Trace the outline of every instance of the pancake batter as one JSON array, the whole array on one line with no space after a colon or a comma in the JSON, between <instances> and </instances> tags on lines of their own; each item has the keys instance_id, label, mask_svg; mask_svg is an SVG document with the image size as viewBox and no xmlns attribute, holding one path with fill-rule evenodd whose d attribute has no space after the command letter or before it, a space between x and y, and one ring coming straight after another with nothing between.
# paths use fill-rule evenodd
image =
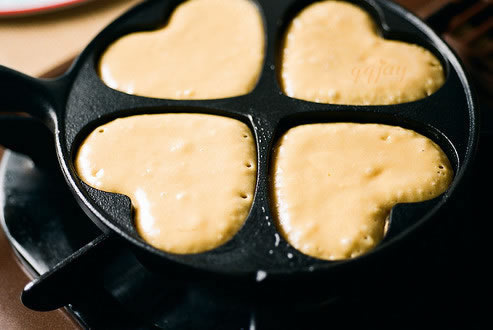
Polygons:
<instances>
[{"instance_id":1,"label":"pancake batter","mask_svg":"<svg viewBox=\"0 0 493 330\"><path fill-rule=\"evenodd\" d=\"M324 1L311 4L298 14L288 27L282 52L281 84L285 94L291 97L321 103L364 105L378 105L402 103L421 99L435 92L444 82L444 75L442 67L438 59L422 47L404 42L384 39L378 35L375 24L368 13L355 5L349 3L336 1Z\"/></svg>"},{"instance_id":2,"label":"pancake batter","mask_svg":"<svg viewBox=\"0 0 493 330\"><path fill-rule=\"evenodd\" d=\"M256 147L250 129L240 121L228 117L200 114L159 114L155 115L140 115L118 119L101 126L94 130L81 145L75 161L77 171L82 180L94 188L109 192L124 194L130 197L135 211L135 221L138 232L148 243L159 249L174 253L196 253L213 249L227 241L240 229L248 214L252 203L256 180Z\"/></svg>"},{"instance_id":3,"label":"pancake batter","mask_svg":"<svg viewBox=\"0 0 493 330\"><path fill-rule=\"evenodd\" d=\"M263 22L257 7L250 0L188 0L177 7L166 26L156 31L133 33L123 37L112 44L103 55L100 62L100 76L108 86L126 93L150 97L176 99L208 99L232 97L249 93L254 87L257 81L262 67L264 52L264 39Z\"/></svg>"},{"instance_id":4,"label":"pancake batter","mask_svg":"<svg viewBox=\"0 0 493 330\"><path fill-rule=\"evenodd\" d=\"M446 190L452 181L453 171L445 154L434 142L416 132L398 127L376 124L331 123L302 125L290 129L280 140L276 149L273 162L273 187L274 209L280 231L290 244L305 254L322 259L334 260L355 257L364 253L378 244L384 236L384 228L391 209L396 204L423 201L436 197Z\"/></svg>"}]
</instances>

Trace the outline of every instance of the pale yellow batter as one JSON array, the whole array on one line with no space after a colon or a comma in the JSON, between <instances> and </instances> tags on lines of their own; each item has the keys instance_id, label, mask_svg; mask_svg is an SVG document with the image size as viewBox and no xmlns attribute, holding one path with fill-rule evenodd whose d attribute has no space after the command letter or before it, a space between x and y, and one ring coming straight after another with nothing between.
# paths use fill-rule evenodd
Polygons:
<instances>
[{"instance_id":1,"label":"pale yellow batter","mask_svg":"<svg viewBox=\"0 0 493 330\"><path fill-rule=\"evenodd\" d=\"M81 145L75 161L77 171L82 180L93 187L105 191L124 194L130 197L135 211L135 221L138 232L150 244L165 251L175 253L195 253L210 250L229 240L243 224L251 208L256 181L256 147L250 129L240 121L226 117L201 114L160 114L156 115L141 115L117 119L94 130Z\"/></svg>"},{"instance_id":2,"label":"pale yellow batter","mask_svg":"<svg viewBox=\"0 0 493 330\"><path fill-rule=\"evenodd\" d=\"M274 209L280 230L285 238L297 249L310 256L331 260L350 258L363 254L379 243L384 235L386 220L392 207L398 203L418 202L436 197L447 189L453 177L453 170L444 152L431 140L413 131L394 126L374 124L332 123L302 125L291 129L281 138L276 149L273 165L273 187Z\"/></svg>"},{"instance_id":3,"label":"pale yellow batter","mask_svg":"<svg viewBox=\"0 0 493 330\"><path fill-rule=\"evenodd\" d=\"M411 101L423 98L435 92L444 82L444 75L442 67L438 59L422 47L403 42L383 39L378 35L375 24L368 13L355 5L346 2L332 1L321 1L310 5L300 12L287 29L282 54L281 84L285 94L291 97L315 102L336 104L373 105L393 104Z\"/></svg>"},{"instance_id":4,"label":"pale yellow batter","mask_svg":"<svg viewBox=\"0 0 493 330\"><path fill-rule=\"evenodd\" d=\"M248 0L188 0L178 6L171 16L167 25L157 31L133 33L123 37L112 44L103 55L100 62L100 76L108 86L126 93L150 97L176 99L209 99L231 97L249 93L254 87L260 74L264 55L264 34L262 18L256 5Z\"/></svg>"}]
</instances>

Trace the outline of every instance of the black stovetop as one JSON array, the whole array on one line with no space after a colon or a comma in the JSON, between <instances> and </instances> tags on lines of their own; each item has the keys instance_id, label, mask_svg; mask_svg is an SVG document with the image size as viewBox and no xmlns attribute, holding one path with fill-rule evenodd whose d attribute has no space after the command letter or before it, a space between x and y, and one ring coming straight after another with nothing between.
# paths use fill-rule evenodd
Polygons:
<instances>
[{"instance_id":1,"label":"black stovetop","mask_svg":"<svg viewBox=\"0 0 493 330\"><path fill-rule=\"evenodd\" d=\"M482 138L476 166L469 184L469 192L456 207L458 211L453 219L440 219L442 223L429 239L415 242L416 252L406 256L407 261L393 276L383 277L362 290L348 291L345 295L318 300L310 304L292 305L280 301L276 304L246 304L233 291L219 294L220 282L211 287L191 282L165 280L143 267L123 242L119 243L102 267L93 270L95 275L89 286L83 288L66 307L84 328L101 329L325 329L342 325L346 328L364 325L368 328L414 328L432 324L439 328L482 329L486 308L482 303L482 298L488 299L489 282L485 266L489 263L490 239L489 189L493 184L493 176L485 156L492 141L491 134L485 134ZM19 258L35 278L44 273L99 235L100 231L81 211L57 171L36 166L30 158L7 150L0 167L0 218L3 228ZM312 296L313 292L306 292L305 298Z\"/></svg>"}]
</instances>

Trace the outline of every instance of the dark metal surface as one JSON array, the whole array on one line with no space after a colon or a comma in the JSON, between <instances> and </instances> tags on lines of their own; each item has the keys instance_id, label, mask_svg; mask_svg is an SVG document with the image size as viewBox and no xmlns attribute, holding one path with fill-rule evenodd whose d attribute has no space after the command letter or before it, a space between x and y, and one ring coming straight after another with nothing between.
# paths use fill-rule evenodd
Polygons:
<instances>
[{"instance_id":1,"label":"dark metal surface","mask_svg":"<svg viewBox=\"0 0 493 330\"><path fill-rule=\"evenodd\" d=\"M98 203L112 197L88 187L76 179L71 163L66 164L65 173L74 180L73 188L94 221L103 223L128 239L150 255L151 263L158 264L170 260L196 269L226 274L247 274L253 281L259 269L269 273L267 281L274 279L277 274L306 274L311 277L313 271L331 269L358 261L330 262L307 257L291 247L268 222L272 217L269 200L269 164L270 152L279 134L291 126L305 122L346 121L387 123L412 128L430 137L442 146L455 166L457 177L449 192L437 200L424 215L415 215L415 226L400 227L402 231L397 233L391 227L400 219L392 219L389 232L394 234L375 250L359 259L364 259L395 242L397 238L423 222L441 206L453 191L460 180L474 149L477 120L474 106L468 83L456 58L432 31L418 20L408 15L401 9L387 2L356 1L374 16L383 36L418 43L433 51L443 62L447 75L446 83L438 92L422 100L391 106L347 106L320 104L292 99L282 94L277 81L280 39L283 29L298 9L307 3L298 1L260 1L265 20L267 44L265 61L261 77L255 89L249 95L219 100L195 101L181 101L154 99L129 95L110 89L102 83L95 68L100 54L113 40L131 31L153 29L163 23L179 1L159 2L150 1L117 21L96 38L81 56L75 67L77 73L67 103L61 128L63 137L59 142L65 159L70 159L80 140L97 125L116 117L142 113L169 112L201 112L231 116L246 122L253 130L256 137L258 154L258 167L257 188L250 215L241 230L227 243L213 251L192 255L175 255L154 249L145 243L135 231L127 203L113 199L113 203ZM191 273L186 267L184 273Z\"/></svg>"}]
</instances>

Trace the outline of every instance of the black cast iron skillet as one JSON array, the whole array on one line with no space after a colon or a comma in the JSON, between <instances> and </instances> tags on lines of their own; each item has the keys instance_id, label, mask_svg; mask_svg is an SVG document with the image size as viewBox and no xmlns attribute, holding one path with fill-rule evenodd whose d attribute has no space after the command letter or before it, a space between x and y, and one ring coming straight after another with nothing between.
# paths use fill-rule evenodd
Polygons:
<instances>
[{"instance_id":1,"label":"black cast iron skillet","mask_svg":"<svg viewBox=\"0 0 493 330\"><path fill-rule=\"evenodd\" d=\"M352 1L372 15L383 37L419 44L432 52L441 60L446 76L445 85L430 96L418 101L388 106L358 106L319 104L290 98L282 93L278 80L279 56L284 31L291 18L312 1L292 0L258 0L259 10L263 16L266 42L265 60L259 81L252 92L243 96L214 100L195 100L183 101L142 97L125 94L107 87L100 79L97 72L98 59L104 50L119 37L135 31L154 30L164 24L180 0L149 0L132 9L103 30L85 49L65 75L52 80L38 80L0 66L0 110L5 111L23 111L42 120L53 133L60 167L68 184L79 204L104 233L96 240L26 287L23 298L25 304L36 309L51 309L65 303L62 293L55 294L57 282L69 273L86 273L107 243L116 237L130 243L142 262L152 269L170 275L221 278L263 284L294 279L311 281L317 278L327 278L333 273L348 274L383 257L434 219L452 203L453 197L457 195L472 160L478 140L478 112L468 79L459 60L447 45L423 22L399 6L383 0L366 0ZM243 227L230 241L211 251L190 255L180 255L163 252L148 245L138 236L133 223L130 199L125 196L107 193L89 187L77 177L73 164L74 154L83 139L96 127L115 118L146 113L167 113L171 112L204 113L233 117L246 123L252 131L256 141L258 164L257 184L252 209ZM391 212L389 229L385 239L372 251L355 259L332 262L309 257L292 248L279 234L272 217L269 189L269 172L271 153L277 139L289 128L301 124L314 122L366 122L396 125L415 130L437 142L447 154L455 170L455 178L448 191L433 200L421 203L396 205ZM77 272L73 270L73 264L78 264Z\"/></svg>"}]
</instances>

